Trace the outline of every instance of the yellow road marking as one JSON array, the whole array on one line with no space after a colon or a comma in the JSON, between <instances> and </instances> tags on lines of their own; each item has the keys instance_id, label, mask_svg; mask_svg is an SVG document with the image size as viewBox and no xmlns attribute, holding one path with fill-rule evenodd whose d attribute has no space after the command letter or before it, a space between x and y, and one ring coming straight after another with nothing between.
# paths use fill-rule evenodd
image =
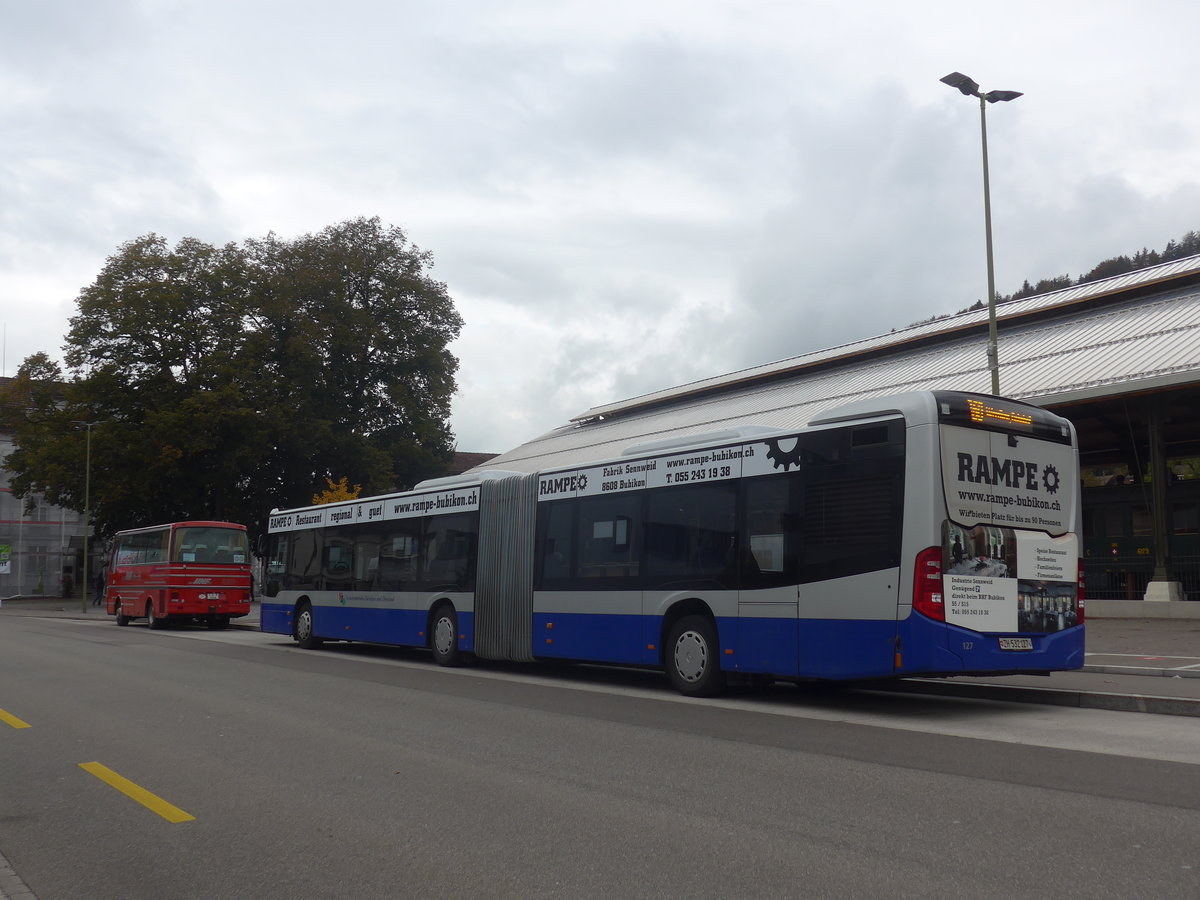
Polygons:
<instances>
[{"instance_id":1,"label":"yellow road marking","mask_svg":"<svg viewBox=\"0 0 1200 900\"><path fill-rule=\"evenodd\" d=\"M14 716L0 709L0 720L16 729L31 728L29 724Z\"/></svg>"},{"instance_id":2,"label":"yellow road marking","mask_svg":"<svg viewBox=\"0 0 1200 900\"><path fill-rule=\"evenodd\" d=\"M98 762L78 764L83 769L172 823L179 823L193 820L196 818L121 776Z\"/></svg>"}]
</instances>

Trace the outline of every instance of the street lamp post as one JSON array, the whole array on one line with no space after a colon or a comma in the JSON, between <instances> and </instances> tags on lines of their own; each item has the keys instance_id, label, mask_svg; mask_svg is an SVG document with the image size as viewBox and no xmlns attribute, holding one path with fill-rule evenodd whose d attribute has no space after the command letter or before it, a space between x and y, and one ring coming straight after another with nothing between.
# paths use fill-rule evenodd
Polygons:
<instances>
[{"instance_id":1,"label":"street lamp post","mask_svg":"<svg viewBox=\"0 0 1200 900\"><path fill-rule=\"evenodd\" d=\"M85 452L85 503L83 529L83 554L81 608L83 613L87 613L90 585L88 580L89 558L90 512L90 476L91 432L92 426L100 423L94 422L84 423L86 429Z\"/></svg>"},{"instance_id":2,"label":"street lamp post","mask_svg":"<svg viewBox=\"0 0 1200 900\"><path fill-rule=\"evenodd\" d=\"M1013 100L1024 95L1020 92L995 90L981 94L978 83L962 73L954 72L944 77L940 81L959 90L963 95L979 97L980 104L983 168L986 256L988 292L989 338L987 352L988 365L991 377L991 387L993 395L1000 395L996 315L989 177L986 124L986 104Z\"/></svg>"}]
</instances>

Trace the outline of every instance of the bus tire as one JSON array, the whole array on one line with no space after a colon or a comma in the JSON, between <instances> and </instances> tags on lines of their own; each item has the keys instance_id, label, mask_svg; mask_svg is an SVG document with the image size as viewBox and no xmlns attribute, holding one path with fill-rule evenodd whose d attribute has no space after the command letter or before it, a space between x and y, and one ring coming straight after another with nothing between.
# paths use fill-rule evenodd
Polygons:
<instances>
[{"instance_id":1,"label":"bus tire","mask_svg":"<svg viewBox=\"0 0 1200 900\"><path fill-rule=\"evenodd\" d=\"M210 630L222 630L227 629L230 623L230 617L227 615L214 615L207 618L207 625Z\"/></svg>"},{"instance_id":2,"label":"bus tire","mask_svg":"<svg viewBox=\"0 0 1200 900\"><path fill-rule=\"evenodd\" d=\"M161 630L166 627L167 621L165 617L155 617L152 604L147 604L146 612L146 616L148 623L150 629Z\"/></svg>"},{"instance_id":3,"label":"bus tire","mask_svg":"<svg viewBox=\"0 0 1200 900\"><path fill-rule=\"evenodd\" d=\"M301 649L315 649L321 647L323 640L315 635L313 611L310 603L306 600L297 607L293 625L293 637Z\"/></svg>"},{"instance_id":4,"label":"bus tire","mask_svg":"<svg viewBox=\"0 0 1200 900\"><path fill-rule=\"evenodd\" d=\"M458 645L456 612L450 603L441 603L435 609L431 617L430 644L435 662L442 666L459 666L462 661L462 653Z\"/></svg>"},{"instance_id":5,"label":"bus tire","mask_svg":"<svg viewBox=\"0 0 1200 900\"><path fill-rule=\"evenodd\" d=\"M131 617L124 614L118 605L115 615L116 619L116 624L123 627L128 625Z\"/></svg>"},{"instance_id":6,"label":"bus tire","mask_svg":"<svg viewBox=\"0 0 1200 900\"><path fill-rule=\"evenodd\" d=\"M665 648L665 666L672 685L683 695L697 697L713 696L721 692L725 685L724 673L720 670L719 643L715 624L710 617L702 615L688 615L678 620L670 630Z\"/></svg>"}]
</instances>

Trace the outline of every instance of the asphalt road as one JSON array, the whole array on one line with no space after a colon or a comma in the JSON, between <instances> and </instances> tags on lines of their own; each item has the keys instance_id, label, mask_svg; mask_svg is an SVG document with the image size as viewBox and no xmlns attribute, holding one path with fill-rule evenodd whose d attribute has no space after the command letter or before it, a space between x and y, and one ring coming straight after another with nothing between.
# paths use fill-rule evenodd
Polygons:
<instances>
[{"instance_id":1,"label":"asphalt road","mask_svg":"<svg viewBox=\"0 0 1200 900\"><path fill-rule=\"evenodd\" d=\"M11 617L0 631L0 851L39 900L126 898L625 897L978 897L1194 898L1200 895L1200 727L1194 718L1004 703L978 699L779 687L700 702L678 697L654 674L585 667L491 666L454 670L436 668L425 653L341 645L310 653L259 632L117 628L111 621Z\"/></svg>"}]
</instances>

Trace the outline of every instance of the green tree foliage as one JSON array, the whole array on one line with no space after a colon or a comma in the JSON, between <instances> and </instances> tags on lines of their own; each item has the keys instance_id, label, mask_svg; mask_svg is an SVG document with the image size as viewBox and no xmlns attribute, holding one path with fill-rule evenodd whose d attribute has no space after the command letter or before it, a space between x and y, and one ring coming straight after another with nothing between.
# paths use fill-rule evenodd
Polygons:
<instances>
[{"instance_id":1,"label":"green tree foliage","mask_svg":"<svg viewBox=\"0 0 1200 900\"><path fill-rule=\"evenodd\" d=\"M269 409L276 449L270 470L279 480L278 488L341 471L371 492L411 485L442 470L454 447L447 423L458 362L445 348L463 325L443 284L428 278L431 255L409 244L400 228L384 228L377 219L357 219L287 243L273 237L247 243L247 254L260 278L250 354L257 362L258 394L279 399Z\"/></svg>"},{"instance_id":2,"label":"green tree foliage","mask_svg":"<svg viewBox=\"0 0 1200 900\"><path fill-rule=\"evenodd\" d=\"M273 236L219 248L188 237L173 247L153 233L126 243L110 258L93 284L82 290L64 349L69 381L42 353L28 359L9 389L11 406L23 391L31 413L11 422L16 450L9 458L15 494L41 491L53 503L80 510L84 459L82 423L92 421L91 507L99 531L185 518L223 518L256 525L272 507L305 506L331 475L343 473L372 493L410 486L422 478L441 473L454 445L447 421L458 362L447 348L463 325L444 284L430 278L431 255L410 244L401 229L358 218L288 242Z\"/></svg>"},{"instance_id":3,"label":"green tree foliage","mask_svg":"<svg viewBox=\"0 0 1200 900\"><path fill-rule=\"evenodd\" d=\"M27 509L31 505L34 493L41 489L49 503L82 509L85 490L84 478L86 441L81 439L62 441L52 439L60 433L78 435L71 411L65 404L61 368L44 353L35 353L23 362L13 380L7 386L0 409L3 420L0 426L6 432L24 437L14 441L14 449L4 461L11 473L10 486L15 496L25 497ZM48 486L44 488L28 471L34 461Z\"/></svg>"}]
</instances>

